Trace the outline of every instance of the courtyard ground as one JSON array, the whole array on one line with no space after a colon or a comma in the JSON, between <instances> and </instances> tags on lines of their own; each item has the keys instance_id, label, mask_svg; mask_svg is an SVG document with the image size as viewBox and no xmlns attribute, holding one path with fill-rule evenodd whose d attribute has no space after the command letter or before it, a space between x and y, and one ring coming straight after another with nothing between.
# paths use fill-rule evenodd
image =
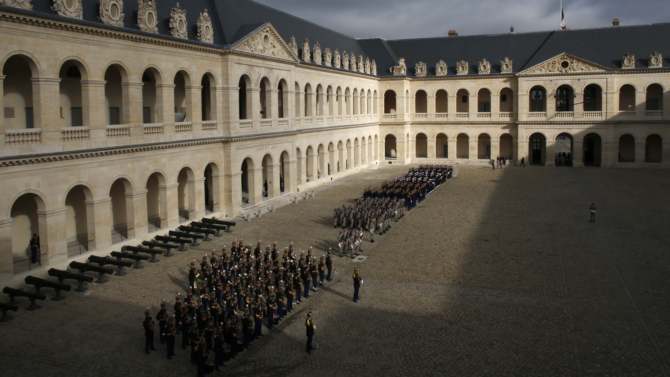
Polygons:
<instances>
[{"instance_id":1,"label":"courtyard ground","mask_svg":"<svg viewBox=\"0 0 670 377\"><path fill-rule=\"evenodd\" d=\"M366 251L368 259L360 264L364 280L361 303L351 303L351 259L336 259L336 280L298 308L292 316L225 366L226 376L670 376L670 339L670 175L660 170L517 168L493 171L483 168L462 168L458 177L446 183ZM239 224L232 233L194 249L93 287L86 295L69 294L65 301L44 303L44 308L33 312L20 311L11 322L0 323L0 374L4 376L195 376L186 351L178 351L178 358L168 362L162 353L145 356L141 323L145 306L157 306L161 298L170 299L184 286L188 262L239 237L250 243L260 240L285 245L292 240L299 248L328 246L338 232L331 227L331 211L369 186L405 172L407 167L388 167L351 176L318 191L316 198L289 206L251 222ZM309 357L304 351L304 314L311 309L316 319L318 349ZM588 205L594 201L599 208L597 224L588 223Z\"/></svg>"}]
</instances>

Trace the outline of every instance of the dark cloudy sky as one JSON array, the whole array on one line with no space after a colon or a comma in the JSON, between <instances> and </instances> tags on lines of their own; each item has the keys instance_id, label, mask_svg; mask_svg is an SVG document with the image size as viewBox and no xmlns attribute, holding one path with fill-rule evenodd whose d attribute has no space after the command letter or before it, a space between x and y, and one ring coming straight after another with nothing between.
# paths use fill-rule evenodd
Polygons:
<instances>
[{"instance_id":1,"label":"dark cloudy sky","mask_svg":"<svg viewBox=\"0 0 670 377\"><path fill-rule=\"evenodd\" d=\"M389 39L446 35L449 29L455 29L462 35L508 32L511 25L518 32L558 29L560 21L560 0L255 0L357 38L380 37ZM645 23L670 22L670 0L565 0L567 20L569 28L584 28L609 26L613 17L619 17L624 25Z\"/></svg>"}]
</instances>

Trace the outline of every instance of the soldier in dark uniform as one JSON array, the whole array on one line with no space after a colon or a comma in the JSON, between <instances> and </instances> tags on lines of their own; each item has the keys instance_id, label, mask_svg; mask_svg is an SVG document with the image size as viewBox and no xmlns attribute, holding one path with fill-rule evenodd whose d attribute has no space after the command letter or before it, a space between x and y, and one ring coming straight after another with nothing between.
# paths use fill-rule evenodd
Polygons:
<instances>
[{"instance_id":1,"label":"soldier in dark uniform","mask_svg":"<svg viewBox=\"0 0 670 377\"><path fill-rule=\"evenodd\" d=\"M155 323L148 308L145 312L145 317L143 323L144 332L145 336L145 351L148 355L151 350L155 350L154 345L154 329Z\"/></svg>"},{"instance_id":2,"label":"soldier in dark uniform","mask_svg":"<svg viewBox=\"0 0 670 377\"><path fill-rule=\"evenodd\" d=\"M215 369L219 370L220 367L224 365L225 357L224 346L224 342L223 335L219 327L214 335L214 339Z\"/></svg>"},{"instance_id":3,"label":"soldier in dark uniform","mask_svg":"<svg viewBox=\"0 0 670 377\"><path fill-rule=\"evenodd\" d=\"M326 256L326 262L325 260L327 272L327 280L330 281L332 280L332 272L333 266L331 254L331 249L329 249Z\"/></svg>"},{"instance_id":4,"label":"soldier in dark uniform","mask_svg":"<svg viewBox=\"0 0 670 377\"><path fill-rule=\"evenodd\" d=\"M165 300L161 304L161 308L157 314L156 319L159 324L159 339L161 344L165 344L166 330L168 315Z\"/></svg>"},{"instance_id":5,"label":"soldier in dark uniform","mask_svg":"<svg viewBox=\"0 0 670 377\"><path fill-rule=\"evenodd\" d=\"M359 299L359 294L360 288L363 282L363 280L360 275L358 268L355 268L353 274L353 282L354 292L353 301L358 303Z\"/></svg>"},{"instance_id":6,"label":"soldier in dark uniform","mask_svg":"<svg viewBox=\"0 0 670 377\"><path fill-rule=\"evenodd\" d=\"M308 312L305 322L307 342L306 345L306 352L310 354L313 348L313 339L315 334L316 326L313 320L311 312Z\"/></svg>"},{"instance_id":7,"label":"soldier in dark uniform","mask_svg":"<svg viewBox=\"0 0 670 377\"><path fill-rule=\"evenodd\" d=\"M167 358L170 359L175 356L174 347L175 349L175 340L177 331L176 328L175 318L171 317L167 323L166 333L167 353Z\"/></svg>"},{"instance_id":8,"label":"soldier in dark uniform","mask_svg":"<svg viewBox=\"0 0 670 377\"><path fill-rule=\"evenodd\" d=\"M29 244L30 252L30 259L32 264L36 264L40 263L40 241L39 237L36 233L34 234L33 234Z\"/></svg>"}]
</instances>

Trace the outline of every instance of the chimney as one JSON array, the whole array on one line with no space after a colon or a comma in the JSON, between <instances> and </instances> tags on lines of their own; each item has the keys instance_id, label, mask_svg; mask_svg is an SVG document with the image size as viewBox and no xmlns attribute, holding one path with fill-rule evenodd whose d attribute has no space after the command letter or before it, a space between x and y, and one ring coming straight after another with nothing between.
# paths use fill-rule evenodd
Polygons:
<instances>
[{"instance_id":1,"label":"chimney","mask_svg":"<svg viewBox=\"0 0 670 377\"><path fill-rule=\"evenodd\" d=\"M456 37L458 36L458 32L454 29L450 29L448 32L448 37Z\"/></svg>"},{"instance_id":2,"label":"chimney","mask_svg":"<svg viewBox=\"0 0 670 377\"><path fill-rule=\"evenodd\" d=\"M612 26L615 27L619 27L620 25L620 19L618 17L614 17L616 18L613 18L612 22Z\"/></svg>"}]
</instances>

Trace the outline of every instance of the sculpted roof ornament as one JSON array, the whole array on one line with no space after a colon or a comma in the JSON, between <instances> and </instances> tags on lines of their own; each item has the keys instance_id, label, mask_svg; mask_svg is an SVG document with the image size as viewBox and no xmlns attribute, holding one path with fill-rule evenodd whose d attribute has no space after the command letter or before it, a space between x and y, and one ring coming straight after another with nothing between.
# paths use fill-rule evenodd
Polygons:
<instances>
[{"instance_id":1,"label":"sculpted roof ornament","mask_svg":"<svg viewBox=\"0 0 670 377\"><path fill-rule=\"evenodd\" d=\"M420 77L426 77L427 75L427 64L423 62L417 62L415 66L415 76Z\"/></svg>"},{"instance_id":2,"label":"sculpted roof ornament","mask_svg":"<svg viewBox=\"0 0 670 377\"><path fill-rule=\"evenodd\" d=\"M60 16L73 18L82 19L83 15L83 9L82 5L81 0L54 0L53 2L52 9Z\"/></svg>"},{"instance_id":3,"label":"sculpted roof ornament","mask_svg":"<svg viewBox=\"0 0 670 377\"><path fill-rule=\"evenodd\" d=\"M371 73L373 76L377 76L377 66L376 61L374 58L371 62Z\"/></svg>"},{"instance_id":4,"label":"sculpted roof ornament","mask_svg":"<svg viewBox=\"0 0 670 377\"><path fill-rule=\"evenodd\" d=\"M304 62L309 63L311 62L311 57L310 44L309 39L305 38L305 39L303 43L302 58Z\"/></svg>"},{"instance_id":5,"label":"sculpted roof ornament","mask_svg":"<svg viewBox=\"0 0 670 377\"><path fill-rule=\"evenodd\" d=\"M505 57L501 62L501 73L505 74L509 74L513 73L513 62L509 57Z\"/></svg>"},{"instance_id":6,"label":"sculpted roof ornament","mask_svg":"<svg viewBox=\"0 0 670 377\"><path fill-rule=\"evenodd\" d=\"M188 39L188 32L187 13L185 9L181 8L180 4L177 2L176 6L171 9L170 14L170 18L169 25L172 37L183 39Z\"/></svg>"},{"instance_id":7,"label":"sculpted roof ornament","mask_svg":"<svg viewBox=\"0 0 670 377\"><path fill-rule=\"evenodd\" d=\"M123 12L123 0L101 0L99 10L100 14L99 16L101 20L104 24L120 27L124 27L124 19L125 15Z\"/></svg>"},{"instance_id":8,"label":"sculpted roof ornament","mask_svg":"<svg viewBox=\"0 0 670 377\"><path fill-rule=\"evenodd\" d=\"M297 42L295 36L291 36L290 43L289 41L289 46L291 50L294 54L295 56L299 56Z\"/></svg>"},{"instance_id":9,"label":"sculpted roof ornament","mask_svg":"<svg viewBox=\"0 0 670 377\"><path fill-rule=\"evenodd\" d=\"M447 63L443 60L439 60L436 64L435 72L436 76L441 77L447 76L448 72L448 67Z\"/></svg>"},{"instance_id":10,"label":"sculpted roof ornament","mask_svg":"<svg viewBox=\"0 0 670 377\"><path fill-rule=\"evenodd\" d=\"M391 73L395 76L406 76L407 72L407 70L406 63L404 58L400 58L398 62L398 65L391 67Z\"/></svg>"},{"instance_id":11,"label":"sculpted roof ornament","mask_svg":"<svg viewBox=\"0 0 670 377\"><path fill-rule=\"evenodd\" d=\"M341 67L341 56L339 50L336 49L334 53L334 59L333 66L338 69L342 68Z\"/></svg>"},{"instance_id":12,"label":"sculpted roof ornament","mask_svg":"<svg viewBox=\"0 0 670 377\"><path fill-rule=\"evenodd\" d=\"M635 69L636 67L636 56L633 54L628 53L624 55L622 62L622 69Z\"/></svg>"},{"instance_id":13,"label":"sculpted roof ornament","mask_svg":"<svg viewBox=\"0 0 670 377\"><path fill-rule=\"evenodd\" d=\"M468 75L469 73L469 62L464 60L459 60L457 63L457 75Z\"/></svg>"},{"instance_id":14,"label":"sculpted roof ornament","mask_svg":"<svg viewBox=\"0 0 670 377\"><path fill-rule=\"evenodd\" d=\"M0 0L0 5L3 5L16 8L30 10L33 8L31 0Z\"/></svg>"},{"instance_id":15,"label":"sculpted roof ornament","mask_svg":"<svg viewBox=\"0 0 670 377\"><path fill-rule=\"evenodd\" d=\"M295 61L299 58L293 47L284 42L271 24L266 23L238 42L233 47L234 50L281 59Z\"/></svg>"},{"instance_id":16,"label":"sculpted roof ornament","mask_svg":"<svg viewBox=\"0 0 670 377\"><path fill-rule=\"evenodd\" d=\"M365 73L369 75L371 73L370 60L369 58L366 58L365 63Z\"/></svg>"},{"instance_id":17,"label":"sculpted roof ornament","mask_svg":"<svg viewBox=\"0 0 670 377\"><path fill-rule=\"evenodd\" d=\"M365 73L365 66L364 59L363 55L359 55L358 58L357 65L359 74L360 73Z\"/></svg>"},{"instance_id":18,"label":"sculpted roof ornament","mask_svg":"<svg viewBox=\"0 0 670 377\"><path fill-rule=\"evenodd\" d=\"M491 63L486 59L482 59L479 63L478 73L481 75L486 75L491 73Z\"/></svg>"},{"instance_id":19,"label":"sculpted roof ornament","mask_svg":"<svg viewBox=\"0 0 670 377\"><path fill-rule=\"evenodd\" d=\"M565 53L563 53L523 71L524 74L559 74L580 73L605 72L604 68L598 65Z\"/></svg>"},{"instance_id":20,"label":"sculpted roof ornament","mask_svg":"<svg viewBox=\"0 0 670 377\"><path fill-rule=\"evenodd\" d=\"M332 52L330 48L326 48L324 51L324 65L328 67L332 67L332 61L333 57Z\"/></svg>"},{"instance_id":21,"label":"sculpted roof ornament","mask_svg":"<svg viewBox=\"0 0 670 377\"><path fill-rule=\"evenodd\" d=\"M320 45L321 44L317 41L314 45L313 52L313 59L314 63L318 65L322 65L322 53Z\"/></svg>"},{"instance_id":22,"label":"sculpted roof ornament","mask_svg":"<svg viewBox=\"0 0 670 377\"><path fill-rule=\"evenodd\" d=\"M649 68L663 68L663 57L661 53L657 51L650 55L649 62Z\"/></svg>"},{"instance_id":23,"label":"sculpted roof ornament","mask_svg":"<svg viewBox=\"0 0 670 377\"><path fill-rule=\"evenodd\" d=\"M145 32L152 33L158 33L158 19L157 15L156 2L153 0L140 0L138 6L138 15L137 22L140 29Z\"/></svg>"},{"instance_id":24,"label":"sculpted roof ornament","mask_svg":"<svg viewBox=\"0 0 670 377\"><path fill-rule=\"evenodd\" d=\"M349 70L349 63L350 65L349 55L347 51L344 51L342 57L342 69L347 70Z\"/></svg>"},{"instance_id":25,"label":"sculpted roof ornament","mask_svg":"<svg viewBox=\"0 0 670 377\"><path fill-rule=\"evenodd\" d=\"M212 44L214 41L214 32L212 23L211 18L208 13L206 7L203 12L200 13L197 23L198 39L202 42Z\"/></svg>"}]
</instances>

